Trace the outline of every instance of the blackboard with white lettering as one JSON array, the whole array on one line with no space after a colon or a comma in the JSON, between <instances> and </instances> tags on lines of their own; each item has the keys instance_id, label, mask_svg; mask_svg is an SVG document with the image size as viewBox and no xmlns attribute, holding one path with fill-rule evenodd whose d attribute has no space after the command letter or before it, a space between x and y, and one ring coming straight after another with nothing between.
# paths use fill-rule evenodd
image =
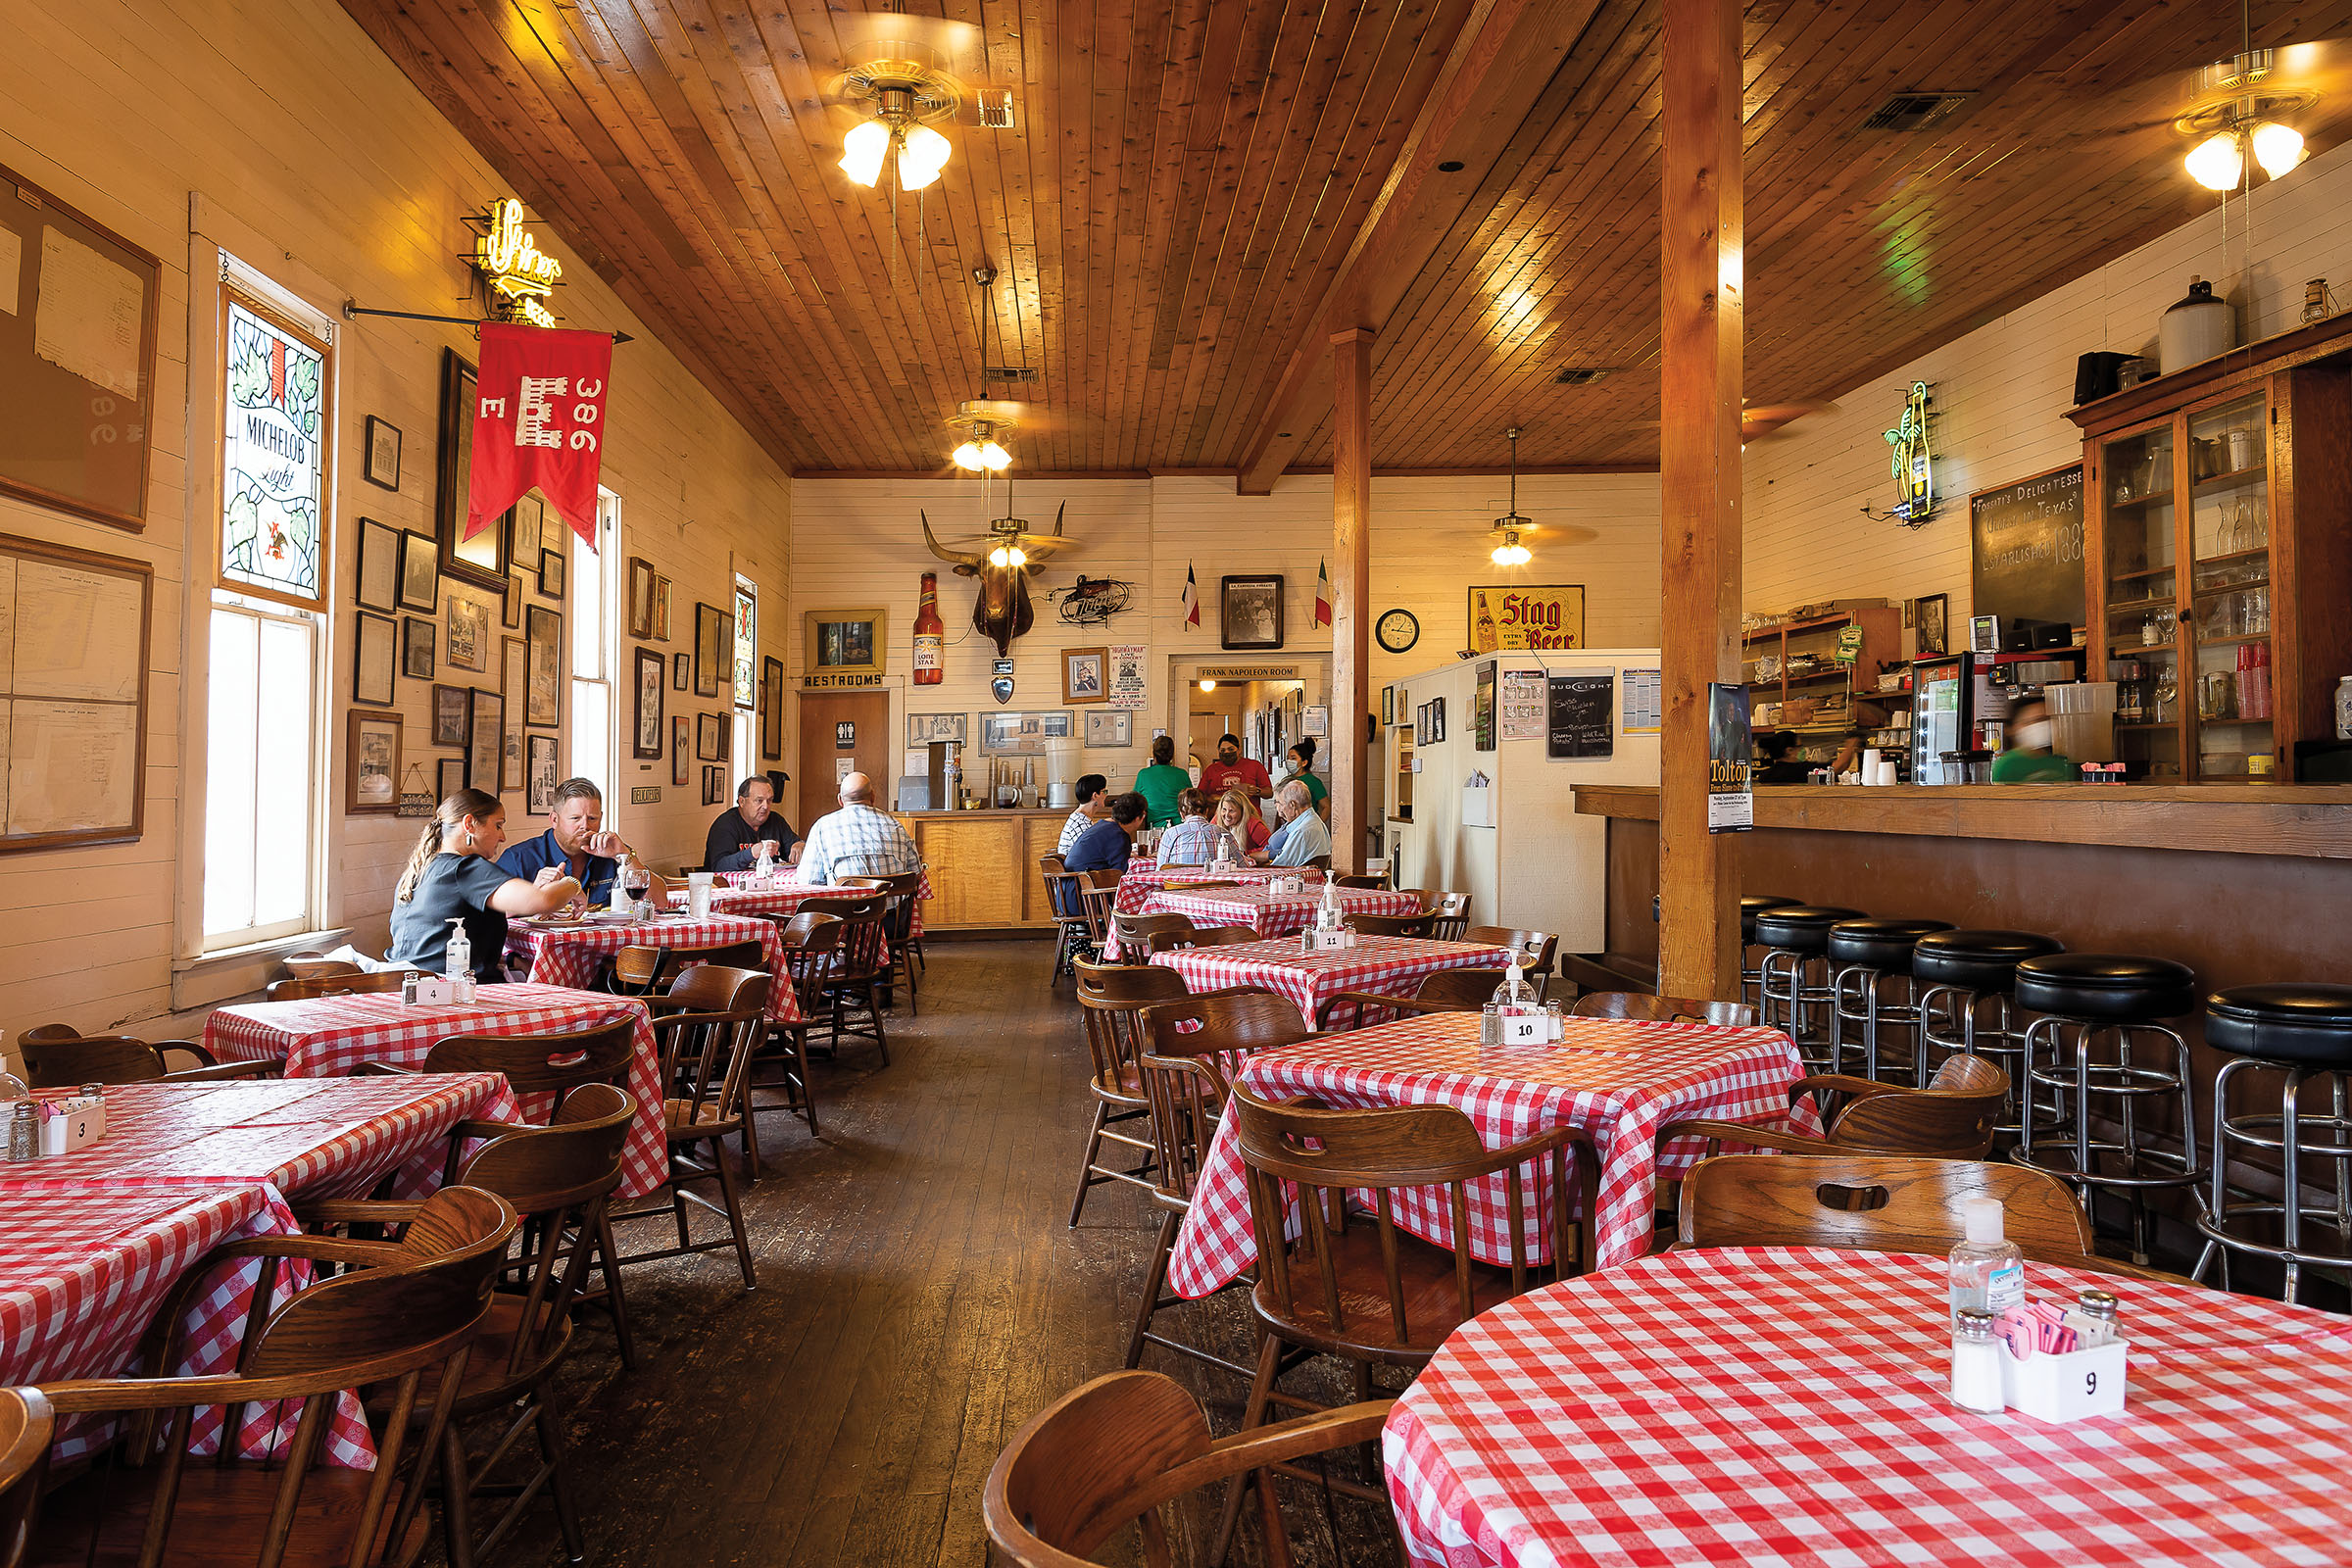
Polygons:
<instances>
[{"instance_id":1,"label":"blackboard with white lettering","mask_svg":"<svg viewBox=\"0 0 2352 1568\"><path fill-rule=\"evenodd\" d=\"M2080 463L1972 495L1970 503L1973 572L1973 614L2071 624L2082 623L2086 612L2083 557L2083 468Z\"/></svg>"},{"instance_id":2,"label":"blackboard with white lettering","mask_svg":"<svg viewBox=\"0 0 2352 1568\"><path fill-rule=\"evenodd\" d=\"M1580 760L1602 759L1613 757L1614 670L1604 669L1554 671L1547 680L1547 758L1551 760Z\"/></svg>"}]
</instances>

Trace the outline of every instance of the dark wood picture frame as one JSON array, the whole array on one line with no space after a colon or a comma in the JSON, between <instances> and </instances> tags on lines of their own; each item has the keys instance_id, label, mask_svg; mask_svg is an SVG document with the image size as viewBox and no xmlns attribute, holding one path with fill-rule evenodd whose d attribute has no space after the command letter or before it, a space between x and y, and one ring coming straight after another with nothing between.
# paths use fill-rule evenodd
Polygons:
<instances>
[{"instance_id":1,"label":"dark wood picture frame","mask_svg":"<svg viewBox=\"0 0 2352 1568\"><path fill-rule=\"evenodd\" d=\"M352 701L358 707L390 707L395 699L396 681L403 667L398 645L400 626L396 617L361 611L356 614L353 645ZM368 683L371 649L380 640L383 670L380 688Z\"/></svg>"},{"instance_id":2,"label":"dark wood picture frame","mask_svg":"<svg viewBox=\"0 0 2352 1568\"><path fill-rule=\"evenodd\" d=\"M561 551L543 549L538 565L539 590L542 596L560 601L564 598L566 582L566 559Z\"/></svg>"},{"instance_id":3,"label":"dark wood picture frame","mask_svg":"<svg viewBox=\"0 0 2352 1568\"><path fill-rule=\"evenodd\" d=\"M403 774L404 717L396 711L374 711L355 708L348 710L345 764L346 787L344 811L346 815L372 814L390 815L396 811ZM380 802L361 799L361 746L364 730L390 731L389 771L383 774L387 785Z\"/></svg>"},{"instance_id":4,"label":"dark wood picture frame","mask_svg":"<svg viewBox=\"0 0 2352 1568\"><path fill-rule=\"evenodd\" d=\"M135 624L97 624L97 607L92 608L89 645L118 650L135 650L136 696L99 698L62 688L46 692L19 686L14 695L21 710L54 702L80 708L130 708L131 754L125 780L129 819L75 827L41 828L8 835L0 824L0 852L30 851L72 845L134 842L142 836L146 802L154 578L153 567L145 563L10 535L0 535L0 555L50 562L86 573L121 579L134 585L138 600ZM12 738L22 742L31 727L21 713L12 722ZM18 566L15 593L24 592L24 567ZM21 680L26 671L20 663L16 672Z\"/></svg>"},{"instance_id":5,"label":"dark wood picture frame","mask_svg":"<svg viewBox=\"0 0 2352 1568\"><path fill-rule=\"evenodd\" d=\"M502 626L506 628L519 628L522 622L522 607L524 603L525 585L520 573L510 572L501 616Z\"/></svg>"},{"instance_id":6,"label":"dark wood picture frame","mask_svg":"<svg viewBox=\"0 0 2352 1568\"><path fill-rule=\"evenodd\" d=\"M497 691L474 687L469 694L466 750L466 774L468 786L495 796L501 794L501 777L503 766L505 699Z\"/></svg>"},{"instance_id":7,"label":"dark wood picture frame","mask_svg":"<svg viewBox=\"0 0 2352 1568\"><path fill-rule=\"evenodd\" d=\"M1285 646L1286 577L1279 573L1225 574L1220 581L1219 622L1221 647L1226 650L1279 650ZM1253 601L1261 596L1256 591L1270 590L1271 623L1270 634L1256 612L1262 606L1250 605L1250 621L1258 623L1237 626L1236 590L1243 590Z\"/></svg>"},{"instance_id":8,"label":"dark wood picture frame","mask_svg":"<svg viewBox=\"0 0 2352 1568\"><path fill-rule=\"evenodd\" d=\"M695 606L694 692L698 697L716 698L732 678L729 643L732 626L732 613L699 601Z\"/></svg>"},{"instance_id":9,"label":"dark wood picture frame","mask_svg":"<svg viewBox=\"0 0 2352 1568\"><path fill-rule=\"evenodd\" d=\"M783 750L783 718L785 667L781 661L769 656L762 659L762 700L760 716L762 760L781 761Z\"/></svg>"},{"instance_id":10,"label":"dark wood picture frame","mask_svg":"<svg viewBox=\"0 0 2352 1568\"><path fill-rule=\"evenodd\" d=\"M463 756L455 758L438 758L436 772L437 800L444 800L466 788L466 774L467 760Z\"/></svg>"},{"instance_id":11,"label":"dark wood picture frame","mask_svg":"<svg viewBox=\"0 0 2352 1568\"><path fill-rule=\"evenodd\" d=\"M357 607L384 614L396 614L400 607L402 531L370 517L359 517L359 533L354 593ZM379 595L370 597L370 576L381 578Z\"/></svg>"},{"instance_id":12,"label":"dark wood picture frame","mask_svg":"<svg viewBox=\"0 0 2352 1568\"><path fill-rule=\"evenodd\" d=\"M544 816L552 810L554 790L558 782L558 741L555 735L525 734L525 814Z\"/></svg>"},{"instance_id":13,"label":"dark wood picture frame","mask_svg":"<svg viewBox=\"0 0 2352 1568\"><path fill-rule=\"evenodd\" d=\"M663 719L667 662L659 651L640 647L634 652L634 728L632 740L632 755L642 759L659 759L662 754L665 731Z\"/></svg>"},{"instance_id":14,"label":"dark wood picture frame","mask_svg":"<svg viewBox=\"0 0 2352 1568\"><path fill-rule=\"evenodd\" d=\"M672 690L683 693L691 691L692 678L691 657L686 651L677 651L673 656Z\"/></svg>"},{"instance_id":15,"label":"dark wood picture frame","mask_svg":"<svg viewBox=\"0 0 2352 1568\"><path fill-rule=\"evenodd\" d=\"M403 430L377 416L368 416L365 426L363 475L368 482L394 492L400 489ZM390 451L388 465L381 460L382 443L388 432Z\"/></svg>"},{"instance_id":16,"label":"dark wood picture frame","mask_svg":"<svg viewBox=\"0 0 2352 1568\"><path fill-rule=\"evenodd\" d=\"M723 729L718 714L705 712L697 715L697 733L696 754L699 760L710 762L720 760L722 757Z\"/></svg>"},{"instance_id":17,"label":"dark wood picture frame","mask_svg":"<svg viewBox=\"0 0 2352 1568\"><path fill-rule=\"evenodd\" d=\"M523 637L502 637L501 646L500 690L503 698L500 792L523 789L525 780L521 719L527 687L527 654Z\"/></svg>"},{"instance_id":18,"label":"dark wood picture frame","mask_svg":"<svg viewBox=\"0 0 2352 1568\"><path fill-rule=\"evenodd\" d=\"M1918 598L1914 603L1914 628L1917 655L1922 658L1949 653L1948 593L1938 593Z\"/></svg>"},{"instance_id":19,"label":"dark wood picture frame","mask_svg":"<svg viewBox=\"0 0 2352 1568\"><path fill-rule=\"evenodd\" d=\"M556 728L561 726L563 693L564 681L562 612L539 605L529 605L525 614L526 674L523 698L525 723L531 727Z\"/></svg>"},{"instance_id":20,"label":"dark wood picture frame","mask_svg":"<svg viewBox=\"0 0 2352 1568\"><path fill-rule=\"evenodd\" d=\"M441 656L442 663L450 668L487 674L490 668L491 645L494 639L490 608L472 594L460 592L454 588L445 595ZM471 658L463 657L461 650L469 650ZM462 638L459 634L462 630L467 634Z\"/></svg>"},{"instance_id":21,"label":"dark wood picture frame","mask_svg":"<svg viewBox=\"0 0 2352 1568\"><path fill-rule=\"evenodd\" d=\"M670 718L671 783L673 787L686 787L690 782L692 733L692 723L687 715L675 714Z\"/></svg>"},{"instance_id":22,"label":"dark wood picture frame","mask_svg":"<svg viewBox=\"0 0 2352 1568\"><path fill-rule=\"evenodd\" d=\"M626 589L628 636L652 641L654 635L656 587L658 578L650 563L641 557L632 556L627 559Z\"/></svg>"},{"instance_id":23,"label":"dark wood picture frame","mask_svg":"<svg viewBox=\"0 0 2352 1568\"><path fill-rule=\"evenodd\" d=\"M430 744L436 747L464 747L466 743L469 707L466 693L472 688L436 683L431 687Z\"/></svg>"},{"instance_id":24,"label":"dark wood picture frame","mask_svg":"<svg viewBox=\"0 0 2352 1568\"><path fill-rule=\"evenodd\" d=\"M408 678L430 681L434 676L435 641L436 625L434 621L415 616L403 616L401 673Z\"/></svg>"},{"instance_id":25,"label":"dark wood picture frame","mask_svg":"<svg viewBox=\"0 0 2352 1568\"><path fill-rule=\"evenodd\" d=\"M431 537L405 531L402 536L399 574L399 601L401 608L432 614L439 612L439 549Z\"/></svg>"},{"instance_id":26,"label":"dark wood picture frame","mask_svg":"<svg viewBox=\"0 0 2352 1568\"><path fill-rule=\"evenodd\" d=\"M511 512L502 514L471 541L464 537L467 507L468 472L475 399L476 368L453 348L444 348L440 408L435 522L443 573L490 592L503 593L510 566ZM487 540L493 559L486 563L469 560L464 552L483 548L474 541Z\"/></svg>"}]
</instances>

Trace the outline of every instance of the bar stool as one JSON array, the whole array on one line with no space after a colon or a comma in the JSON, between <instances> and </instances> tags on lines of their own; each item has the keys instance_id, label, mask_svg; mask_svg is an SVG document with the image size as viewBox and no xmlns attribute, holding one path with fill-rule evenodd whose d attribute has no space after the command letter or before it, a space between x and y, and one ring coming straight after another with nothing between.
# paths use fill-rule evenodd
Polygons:
<instances>
[{"instance_id":1,"label":"bar stool","mask_svg":"<svg viewBox=\"0 0 2352 1568\"><path fill-rule=\"evenodd\" d=\"M1831 1054L1834 1070L1843 1070L1846 1024L1859 1025L1866 1078L1879 1079L1883 1027L1911 1030L1911 1065L1922 1088L1925 1084L1924 1054L1917 1035L1921 1014L1911 970L1915 946L1923 937L1951 929L1949 921L1867 918L1838 922L1828 933L1825 955L1832 975ZM1883 995L1888 980L1900 981L1899 998L1889 1001Z\"/></svg>"},{"instance_id":2,"label":"bar stool","mask_svg":"<svg viewBox=\"0 0 2352 1568\"><path fill-rule=\"evenodd\" d=\"M1912 974L1925 987L1917 997L1920 1013L1920 1085L1938 1063L1930 1059L1934 1051L1993 1057L2009 1076L2012 1087L2006 1119L1996 1130L2013 1138L2020 1135L2018 1086L2025 1081L2025 1037L2012 1021L2016 966L2026 959L2063 953L2063 944L2042 934L2003 929L1956 929L1921 938L1913 952ZM1993 1004L1989 1026L1983 1020L1986 1003Z\"/></svg>"},{"instance_id":3,"label":"bar stool","mask_svg":"<svg viewBox=\"0 0 2352 1568\"><path fill-rule=\"evenodd\" d=\"M2101 1189L2123 1194L2131 1203L2132 1261L2148 1263L2146 1192L2154 1188L2195 1186L2202 1173L2196 1151L2189 1053L2183 1037L2159 1021L2187 1014L2195 1007L2194 975L2186 966L2161 958L2110 954L2058 954L2024 959L2016 967L2015 999L2019 1006L2040 1014L2025 1032L2027 1073L2019 1144L2010 1158L2059 1177L2078 1189L2088 1210ZM2180 1154L2142 1146L2141 1102L2179 1095ZM2162 1038L2173 1059L2166 1065L2154 1065L2134 1050L2148 1035ZM2112 1138L2093 1137L2094 1099L2104 1102L2117 1130ZM2048 1090L2057 1114L2047 1122L2035 1122L2036 1093ZM2103 1155L2114 1155L2121 1170L2101 1169Z\"/></svg>"},{"instance_id":4,"label":"bar stool","mask_svg":"<svg viewBox=\"0 0 2352 1568\"><path fill-rule=\"evenodd\" d=\"M1842 920L1864 918L1863 911L1843 907L1797 905L1768 908L1755 915L1755 941L1766 950L1757 969L1760 1021L1786 1030L1808 1065L1835 1069L1830 1028L1810 1028L1811 1009L1835 1004L1826 951L1829 930Z\"/></svg>"},{"instance_id":5,"label":"bar stool","mask_svg":"<svg viewBox=\"0 0 2352 1568\"><path fill-rule=\"evenodd\" d=\"M2231 988L2207 998L2206 1043L2229 1056L2216 1075L2214 1090L2213 1171L2210 1202L2199 1216L2198 1227L2207 1239L2194 1274L2199 1280L2218 1254L2222 1289L2229 1289L2229 1252L2239 1251L2279 1259L2284 1265L2284 1300L2295 1302L2303 1264L2352 1268L2352 1116L2347 1115L2346 1077L2352 1074L2352 986L2322 984L2266 984ZM2225 1176L2232 1144L2280 1152L2282 1197L2278 1202L2230 1201ZM2333 1231L2333 1250L2305 1247L2302 1160L2308 1154L2332 1163L2333 1212L2310 1217L2317 1227ZM2229 1085L2240 1073L2283 1073L2278 1113L2227 1114ZM2328 1111L2306 1115L2298 1105L2299 1090L2313 1077L2326 1081L2331 1102ZM2269 1216L2278 1217L2275 1228L2260 1223Z\"/></svg>"},{"instance_id":6,"label":"bar stool","mask_svg":"<svg viewBox=\"0 0 2352 1568\"><path fill-rule=\"evenodd\" d=\"M1748 952L1759 944L1754 924L1758 914L1772 908L1796 906L1801 901L1775 895L1743 895L1740 900L1741 941L1741 1001L1760 1009L1760 958L1754 966L1748 962Z\"/></svg>"}]
</instances>

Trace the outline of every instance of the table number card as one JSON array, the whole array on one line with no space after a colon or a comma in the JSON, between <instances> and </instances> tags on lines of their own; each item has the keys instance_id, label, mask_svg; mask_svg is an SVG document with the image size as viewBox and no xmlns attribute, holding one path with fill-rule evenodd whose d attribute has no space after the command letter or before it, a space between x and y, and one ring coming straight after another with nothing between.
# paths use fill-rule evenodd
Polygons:
<instances>
[{"instance_id":1,"label":"table number card","mask_svg":"<svg viewBox=\"0 0 2352 1568\"><path fill-rule=\"evenodd\" d=\"M1542 1013L1503 1014L1500 1020L1500 1045L1538 1045L1550 1043L1549 1020Z\"/></svg>"},{"instance_id":2,"label":"table number card","mask_svg":"<svg viewBox=\"0 0 2352 1568\"><path fill-rule=\"evenodd\" d=\"M1311 955L1315 953L1346 950L1355 947L1357 933L1348 929L1329 931L1308 928L1301 931L1302 953Z\"/></svg>"}]
</instances>

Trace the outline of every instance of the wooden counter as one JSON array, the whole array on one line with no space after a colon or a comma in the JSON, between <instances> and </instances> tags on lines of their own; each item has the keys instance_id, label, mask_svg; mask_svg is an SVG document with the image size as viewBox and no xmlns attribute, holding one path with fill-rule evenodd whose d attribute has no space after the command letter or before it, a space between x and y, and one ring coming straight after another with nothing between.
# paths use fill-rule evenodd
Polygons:
<instances>
[{"instance_id":1,"label":"wooden counter","mask_svg":"<svg viewBox=\"0 0 2352 1568\"><path fill-rule=\"evenodd\" d=\"M1069 808L896 812L914 839L925 859L934 897L925 913L926 932L1051 929L1054 924L1038 858L1054 853Z\"/></svg>"}]
</instances>

